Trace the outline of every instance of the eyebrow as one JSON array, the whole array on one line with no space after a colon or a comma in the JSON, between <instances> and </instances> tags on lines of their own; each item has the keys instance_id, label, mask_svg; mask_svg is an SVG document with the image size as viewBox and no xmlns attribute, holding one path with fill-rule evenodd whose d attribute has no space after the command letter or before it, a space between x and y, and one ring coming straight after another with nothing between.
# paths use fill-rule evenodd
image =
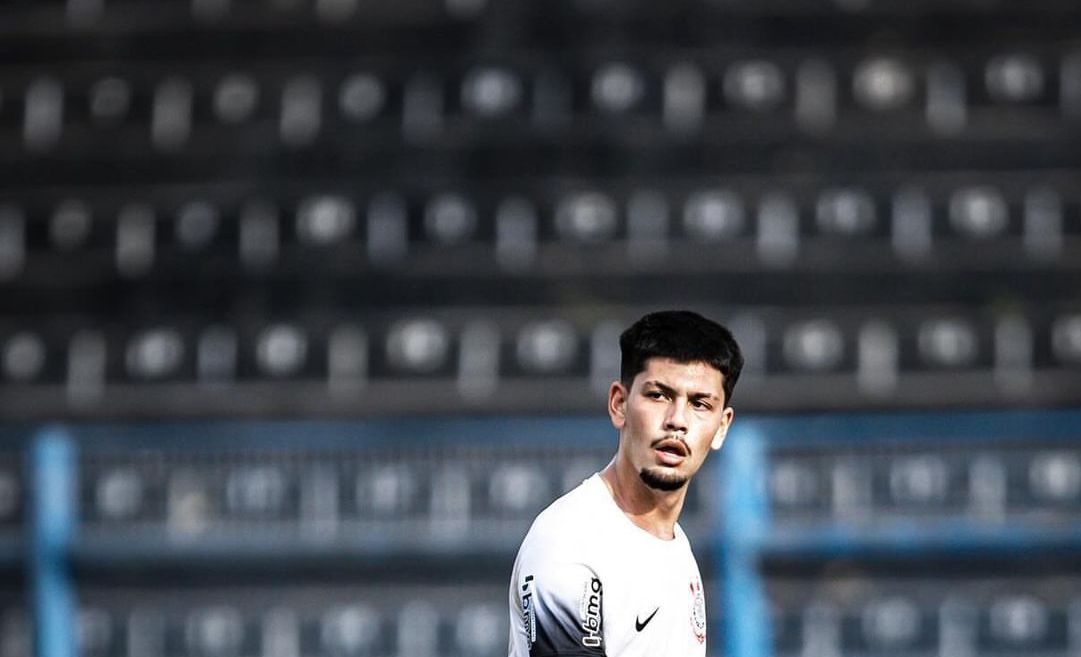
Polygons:
<instances>
[{"instance_id":1,"label":"eyebrow","mask_svg":"<svg viewBox=\"0 0 1081 657\"><path fill-rule=\"evenodd\" d=\"M652 386L670 395L676 392L674 388L658 381L652 380L648 380L644 382L645 386ZM710 392L693 392L688 395L688 399L703 399L720 400L719 396Z\"/></svg>"}]
</instances>

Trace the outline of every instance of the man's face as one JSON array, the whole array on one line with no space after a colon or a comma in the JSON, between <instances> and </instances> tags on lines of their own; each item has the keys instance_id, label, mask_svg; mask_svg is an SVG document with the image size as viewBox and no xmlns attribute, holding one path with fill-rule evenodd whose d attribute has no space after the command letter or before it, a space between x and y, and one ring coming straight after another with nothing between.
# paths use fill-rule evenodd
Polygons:
<instances>
[{"instance_id":1,"label":"man's face","mask_svg":"<svg viewBox=\"0 0 1081 657\"><path fill-rule=\"evenodd\" d=\"M684 363L662 358L650 358L643 371L636 375L628 391L621 382L612 383L609 396L609 411L613 424L620 432L619 450L623 459L629 462L645 484L656 490L677 490L685 485L701 467L710 449L719 449L733 417L733 410L726 406L722 384L723 375L711 366L701 362Z\"/></svg>"}]
</instances>

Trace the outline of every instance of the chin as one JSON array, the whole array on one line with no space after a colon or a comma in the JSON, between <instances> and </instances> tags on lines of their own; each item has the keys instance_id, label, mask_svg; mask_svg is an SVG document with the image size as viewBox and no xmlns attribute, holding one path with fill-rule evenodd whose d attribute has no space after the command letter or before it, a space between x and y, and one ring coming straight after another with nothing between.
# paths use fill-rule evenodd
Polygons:
<instances>
[{"instance_id":1,"label":"chin","mask_svg":"<svg viewBox=\"0 0 1081 657\"><path fill-rule=\"evenodd\" d=\"M641 469L639 474L641 479L647 486L656 490L665 491L675 491L680 489L687 485L689 478L680 473L667 471L660 468L646 467Z\"/></svg>"}]
</instances>

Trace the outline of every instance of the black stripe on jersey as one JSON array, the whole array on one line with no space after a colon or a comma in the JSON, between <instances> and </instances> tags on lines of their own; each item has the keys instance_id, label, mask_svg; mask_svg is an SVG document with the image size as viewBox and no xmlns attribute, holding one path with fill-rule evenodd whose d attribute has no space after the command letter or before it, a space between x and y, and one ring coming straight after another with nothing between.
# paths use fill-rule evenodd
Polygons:
<instances>
[{"instance_id":1,"label":"black stripe on jersey","mask_svg":"<svg viewBox=\"0 0 1081 657\"><path fill-rule=\"evenodd\" d=\"M583 583L581 597L577 600L558 597L545 590L544 581L533 579L533 610L536 626L536 640L530 646L529 657L602 657L606 655L603 638L603 588L600 580L591 569L586 569L589 576Z\"/></svg>"}]
</instances>

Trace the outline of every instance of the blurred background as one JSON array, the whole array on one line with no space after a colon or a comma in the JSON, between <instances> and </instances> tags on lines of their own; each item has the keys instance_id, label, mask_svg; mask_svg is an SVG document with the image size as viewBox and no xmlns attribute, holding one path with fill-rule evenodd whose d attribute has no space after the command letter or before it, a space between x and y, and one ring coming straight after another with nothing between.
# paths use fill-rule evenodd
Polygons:
<instances>
[{"instance_id":1,"label":"blurred background","mask_svg":"<svg viewBox=\"0 0 1081 657\"><path fill-rule=\"evenodd\" d=\"M1072 0L547 0L4 0L0 5L0 657L490 657L506 654L509 572L518 543L537 511L607 462L616 447L603 396L618 370L618 332L648 310L691 307L732 327L747 354L732 435L692 487L683 519L708 585L710 657L1081 656L1081 6Z\"/></svg>"}]
</instances>

